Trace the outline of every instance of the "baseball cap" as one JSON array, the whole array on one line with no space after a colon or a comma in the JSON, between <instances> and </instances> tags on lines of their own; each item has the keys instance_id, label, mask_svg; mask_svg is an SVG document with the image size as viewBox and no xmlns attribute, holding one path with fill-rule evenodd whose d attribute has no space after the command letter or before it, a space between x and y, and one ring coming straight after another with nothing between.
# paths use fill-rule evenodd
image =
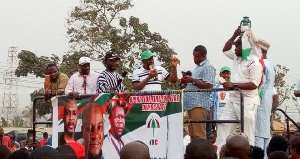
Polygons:
<instances>
[{"instance_id":1,"label":"baseball cap","mask_svg":"<svg viewBox=\"0 0 300 159\"><path fill-rule=\"evenodd\" d=\"M225 66L221 68L220 73L221 73L225 71L229 71L230 73L230 68L227 66Z\"/></svg>"},{"instance_id":2,"label":"baseball cap","mask_svg":"<svg viewBox=\"0 0 300 159\"><path fill-rule=\"evenodd\" d=\"M264 50L267 51L268 51L268 50L270 46L270 45L267 41L259 39L258 42L259 47Z\"/></svg>"},{"instance_id":3,"label":"baseball cap","mask_svg":"<svg viewBox=\"0 0 300 159\"><path fill-rule=\"evenodd\" d=\"M113 55L113 53L111 52L107 52L104 58L106 62L107 59L115 59L120 60L120 57Z\"/></svg>"},{"instance_id":4,"label":"baseball cap","mask_svg":"<svg viewBox=\"0 0 300 159\"><path fill-rule=\"evenodd\" d=\"M84 65L85 64L90 63L91 59L88 57L81 57L79 60L79 65Z\"/></svg>"},{"instance_id":5,"label":"baseball cap","mask_svg":"<svg viewBox=\"0 0 300 159\"><path fill-rule=\"evenodd\" d=\"M147 51L143 51L140 56L141 56L142 61L143 60L151 58L153 55L153 53L149 50L145 50Z\"/></svg>"}]
</instances>

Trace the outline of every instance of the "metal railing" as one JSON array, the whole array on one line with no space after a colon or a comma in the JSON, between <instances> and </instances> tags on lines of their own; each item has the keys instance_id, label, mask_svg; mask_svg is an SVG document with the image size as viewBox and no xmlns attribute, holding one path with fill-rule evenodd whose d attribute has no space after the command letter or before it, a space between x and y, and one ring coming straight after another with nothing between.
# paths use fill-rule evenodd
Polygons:
<instances>
[{"instance_id":1,"label":"metal railing","mask_svg":"<svg viewBox=\"0 0 300 159\"><path fill-rule=\"evenodd\" d=\"M48 121L38 122L36 120L36 107L37 101L42 99L43 100L44 100L44 96L38 96L34 98L33 101L33 109L32 107L33 111L33 120L32 118L33 122L33 133L32 131L33 135L33 143L35 143L36 133L36 125L45 124L53 125L52 124L53 122L52 121ZM35 146L34 147L35 149Z\"/></svg>"},{"instance_id":2,"label":"metal railing","mask_svg":"<svg viewBox=\"0 0 300 159\"><path fill-rule=\"evenodd\" d=\"M241 132L244 132L244 98L241 89L236 88L233 90L229 90L232 91L238 91L240 95L240 107L241 105L240 114L240 120L187 120L183 122L185 123L240 123L241 126L240 129ZM194 90L183 91L186 92L210 92L221 91L225 91L225 89L221 88L216 88L212 89L208 89Z\"/></svg>"},{"instance_id":3,"label":"metal railing","mask_svg":"<svg viewBox=\"0 0 300 159\"><path fill-rule=\"evenodd\" d=\"M277 108L272 112L271 119L272 121L272 117L276 111L280 111L283 115L284 113L286 125L287 126L286 130L287 134L287 138L290 139L290 122L289 124L290 120L293 124L294 125L296 126L298 130L300 130L300 126L291 118L289 117L291 116L287 115L285 111L279 108ZM274 131L273 126L272 124L271 127L272 131Z\"/></svg>"}]
</instances>

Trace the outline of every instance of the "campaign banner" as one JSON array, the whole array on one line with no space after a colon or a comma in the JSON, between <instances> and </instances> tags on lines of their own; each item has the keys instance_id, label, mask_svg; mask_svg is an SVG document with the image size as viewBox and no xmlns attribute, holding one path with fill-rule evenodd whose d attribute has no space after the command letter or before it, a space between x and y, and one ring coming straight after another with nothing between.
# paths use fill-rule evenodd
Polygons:
<instances>
[{"instance_id":1,"label":"campaign banner","mask_svg":"<svg viewBox=\"0 0 300 159\"><path fill-rule=\"evenodd\" d=\"M113 94L111 93L104 93L92 95L83 95L78 101L68 96L60 96L53 98L52 102L53 108L53 122L52 145L54 147L65 144L69 145L73 144L84 147L86 158L120 159L119 154L121 148L127 143L138 140L144 142L149 148L151 159L183 159L183 128L182 97L181 91L160 91L158 92L146 92L124 93Z\"/></svg>"}]
</instances>

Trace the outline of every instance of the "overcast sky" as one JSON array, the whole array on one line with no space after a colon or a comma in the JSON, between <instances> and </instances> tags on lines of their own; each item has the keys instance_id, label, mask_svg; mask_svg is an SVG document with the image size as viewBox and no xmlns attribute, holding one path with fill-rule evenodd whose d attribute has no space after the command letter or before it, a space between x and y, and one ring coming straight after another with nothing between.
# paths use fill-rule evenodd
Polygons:
<instances>
[{"instance_id":1,"label":"overcast sky","mask_svg":"<svg viewBox=\"0 0 300 159\"><path fill-rule=\"evenodd\" d=\"M279 0L228 0L224 1L220 0L190 0L186 1L178 0L133 0L135 6L129 10L122 13L123 16L136 16L140 18L140 21L148 23L150 30L160 33L164 38L168 39L169 45L177 52L181 62L178 70L193 70L194 68L192 57L192 51L195 46L201 44L207 47L209 58L217 70L226 65L231 66L231 61L224 56L221 51L224 44L234 31L241 21L243 16L249 16L252 23L252 28L257 38L263 39L270 42L271 46L269 50L269 59L273 65L280 64L286 66L291 69L286 79L292 85L299 76L300 69L297 64L299 60L300 36L299 26L300 24L300 0L294 0L285 1ZM7 62L7 51L10 46L14 46L18 47L19 51L24 50L32 51L38 55L50 56L51 54L62 55L69 50L68 40L66 37L66 19L69 13L74 6L79 4L79 0L49 0L45 1L35 0L0 0L0 75L3 76ZM35 89L43 86L43 80L32 76L28 78L20 78L18 85L19 92L19 107L24 107L30 103L28 92L32 92ZM0 79L0 101L2 102L4 87L2 76ZM93 64L92 69L97 70L102 69L102 64Z\"/></svg>"}]
</instances>

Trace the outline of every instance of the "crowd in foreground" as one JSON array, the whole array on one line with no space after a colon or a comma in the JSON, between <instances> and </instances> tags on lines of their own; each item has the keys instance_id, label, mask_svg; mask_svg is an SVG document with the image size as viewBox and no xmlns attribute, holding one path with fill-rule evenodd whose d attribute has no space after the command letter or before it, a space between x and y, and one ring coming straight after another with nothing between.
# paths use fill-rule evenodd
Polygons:
<instances>
[{"instance_id":1,"label":"crowd in foreground","mask_svg":"<svg viewBox=\"0 0 300 159\"><path fill-rule=\"evenodd\" d=\"M263 159L265 156L264 151L259 147L250 145L248 139L246 135L242 133L235 133L228 136L226 140L226 144L221 147L221 150L218 154L216 149L210 141L201 138L197 138L187 145L183 159L217 159L218 157L221 159ZM79 155L78 151L82 151L81 149L77 149L73 146L67 145L61 145L56 148L53 148L49 146L42 146L37 148L31 152L25 149L20 149L13 152L5 145L0 145L0 159L83 159L84 157ZM300 159L300 137L298 136L294 137L290 142L283 137L278 135L274 135L271 139L268 145L267 150L266 158L271 159ZM150 154L148 146L144 143L140 141L133 141L123 146L120 152L120 159L150 159Z\"/></svg>"}]
</instances>

